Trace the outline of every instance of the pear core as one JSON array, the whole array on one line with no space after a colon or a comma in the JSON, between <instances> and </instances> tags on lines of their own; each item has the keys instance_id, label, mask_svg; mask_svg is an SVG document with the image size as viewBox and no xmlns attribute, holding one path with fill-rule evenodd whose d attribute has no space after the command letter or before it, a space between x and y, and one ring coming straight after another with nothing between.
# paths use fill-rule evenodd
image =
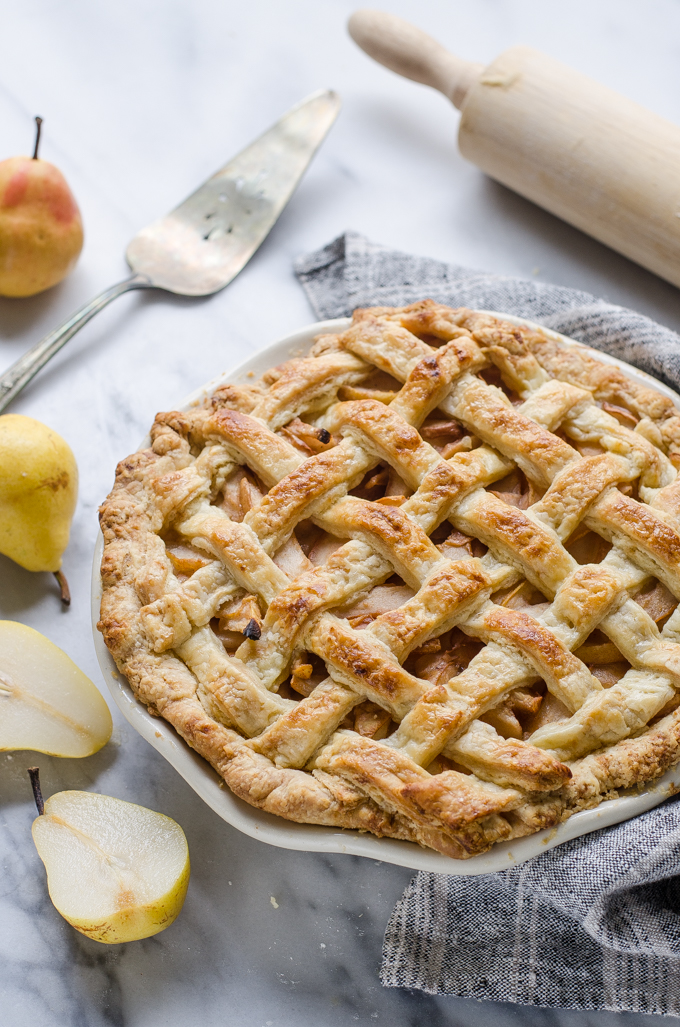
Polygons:
<instances>
[{"instance_id":1,"label":"pear core","mask_svg":"<svg viewBox=\"0 0 680 1027\"><path fill-rule=\"evenodd\" d=\"M43 291L59 283L74 267L83 246L83 227L79 208L61 171L49 162L37 158L15 157L0 162L0 295L11 297L27 297Z\"/></svg>"},{"instance_id":2,"label":"pear core","mask_svg":"<svg viewBox=\"0 0 680 1027\"><path fill-rule=\"evenodd\" d=\"M0 552L30 571L58 571L61 566L61 557L69 541L70 525L77 499L78 472L74 455L65 440L54 431L33 418L15 414L0 415Z\"/></svg>"},{"instance_id":3,"label":"pear core","mask_svg":"<svg viewBox=\"0 0 680 1027\"><path fill-rule=\"evenodd\" d=\"M52 796L45 802L44 813L34 821L32 831L34 842L47 871L50 898L61 915L75 928L95 941L112 944L149 937L169 927L181 910L188 886L190 870L188 846L182 828L170 818L140 806L104 795L80 791L63 791Z\"/></svg>"}]
</instances>

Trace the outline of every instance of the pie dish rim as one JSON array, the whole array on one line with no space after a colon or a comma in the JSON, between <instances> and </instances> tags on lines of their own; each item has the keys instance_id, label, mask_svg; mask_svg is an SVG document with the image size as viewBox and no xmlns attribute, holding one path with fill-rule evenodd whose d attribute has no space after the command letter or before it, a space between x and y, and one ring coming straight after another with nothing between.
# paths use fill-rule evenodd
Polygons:
<instances>
[{"instance_id":1,"label":"pie dish rim","mask_svg":"<svg viewBox=\"0 0 680 1027\"><path fill-rule=\"evenodd\" d=\"M640 792L604 801L594 808L577 812L559 825L512 841L496 843L490 851L461 861L405 841L326 826L297 823L255 808L233 794L206 760L188 746L164 719L152 716L135 697L97 629L101 596L100 566L103 550L103 535L98 530L92 570L91 613L95 649L101 672L114 702L127 721L175 768L188 785L226 822L248 836L276 846L301 851L348 853L417 870L465 876L489 873L507 869L574 838L631 818L663 802L680 788L680 763ZM345 330L352 318L339 318L312 323L262 349L234 369L225 372L191 392L175 409L184 411L198 405L222 384L243 382L288 359L305 355L317 335ZM622 360L592 348L525 318L494 311L480 311L516 324L538 329L566 346L584 348L598 361L618 367L634 380L661 393L680 407L680 396L663 383ZM140 450L150 444L148 435L140 444Z\"/></svg>"}]
</instances>

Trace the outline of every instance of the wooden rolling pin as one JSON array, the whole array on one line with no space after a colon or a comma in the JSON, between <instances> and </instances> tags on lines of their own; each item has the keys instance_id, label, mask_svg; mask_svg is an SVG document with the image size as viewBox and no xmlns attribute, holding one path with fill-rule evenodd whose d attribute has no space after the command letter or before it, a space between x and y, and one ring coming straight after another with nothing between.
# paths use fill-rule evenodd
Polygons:
<instances>
[{"instance_id":1,"label":"wooden rolling pin","mask_svg":"<svg viewBox=\"0 0 680 1027\"><path fill-rule=\"evenodd\" d=\"M461 112L458 140L461 154L495 179L675 285L680 287L680 128L612 90L533 48L518 46L505 51L487 67L459 59L426 34L398 17L372 10L359 10L350 17L349 32L357 44L374 59L401 75L439 89Z\"/></svg>"}]
</instances>

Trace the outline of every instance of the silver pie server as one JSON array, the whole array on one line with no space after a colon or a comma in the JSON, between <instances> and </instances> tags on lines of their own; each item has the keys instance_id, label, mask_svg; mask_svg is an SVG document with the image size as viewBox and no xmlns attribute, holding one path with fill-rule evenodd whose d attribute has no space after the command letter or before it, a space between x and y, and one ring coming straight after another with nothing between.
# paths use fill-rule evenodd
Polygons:
<instances>
[{"instance_id":1,"label":"silver pie server","mask_svg":"<svg viewBox=\"0 0 680 1027\"><path fill-rule=\"evenodd\" d=\"M173 211L140 231L129 244L125 257L134 274L101 293L16 361L0 378L0 412L4 410L41 368L98 312L119 296L134 289L159 288L184 296L206 296L226 287L241 270L263 242L283 210L316 151L341 109L339 96L331 90L316 92L291 109L274 125L215 174Z\"/></svg>"}]
</instances>

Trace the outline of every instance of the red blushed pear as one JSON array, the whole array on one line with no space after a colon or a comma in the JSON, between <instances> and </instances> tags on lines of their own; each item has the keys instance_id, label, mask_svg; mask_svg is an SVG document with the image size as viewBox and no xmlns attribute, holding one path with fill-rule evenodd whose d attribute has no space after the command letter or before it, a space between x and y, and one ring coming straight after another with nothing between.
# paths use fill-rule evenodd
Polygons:
<instances>
[{"instance_id":1,"label":"red blushed pear","mask_svg":"<svg viewBox=\"0 0 680 1027\"><path fill-rule=\"evenodd\" d=\"M0 295L11 297L27 297L43 291L59 283L74 267L83 246L83 230L80 211L64 177L57 167L37 157L42 119L36 118L37 130L33 157L15 157L0 162Z\"/></svg>"}]
</instances>

